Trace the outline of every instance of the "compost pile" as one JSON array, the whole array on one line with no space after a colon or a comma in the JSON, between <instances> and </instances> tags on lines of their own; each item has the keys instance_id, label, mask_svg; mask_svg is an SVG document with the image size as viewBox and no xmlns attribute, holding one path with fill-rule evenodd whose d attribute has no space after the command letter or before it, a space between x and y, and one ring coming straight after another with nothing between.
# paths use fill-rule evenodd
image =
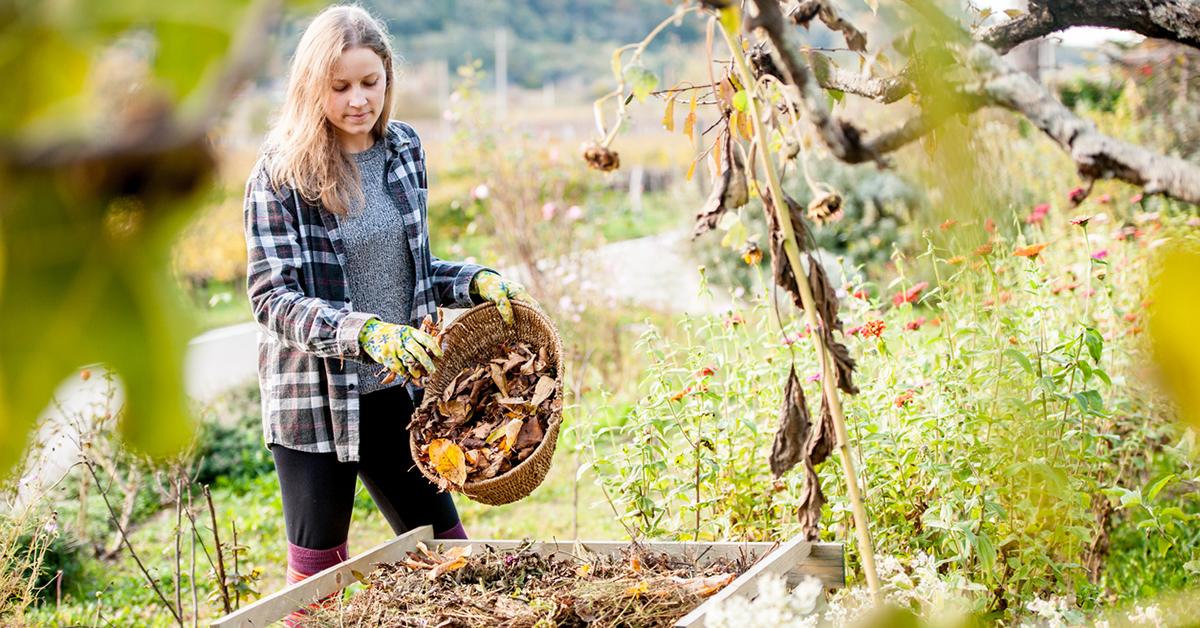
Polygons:
<instances>
[{"instance_id":1,"label":"compost pile","mask_svg":"<svg viewBox=\"0 0 1200 628\"><path fill-rule=\"evenodd\" d=\"M579 557L568 555L539 556L528 544L512 550L498 550L488 547L473 555L471 546L458 546L442 553L420 544L403 562L381 565L370 574L359 578L367 585L340 608L329 608L313 615L313 625L355 625L413 627L501 626L507 628L531 627L536 625L564 627L669 626L749 568L750 560L718 560L702 567L692 561L632 546L620 555Z\"/></svg>"},{"instance_id":2,"label":"compost pile","mask_svg":"<svg viewBox=\"0 0 1200 628\"><path fill-rule=\"evenodd\" d=\"M558 395L555 368L548 362L546 347L537 348L525 342L515 341L501 345L492 360L463 369L457 373L434 403L426 403L414 414L409 427L419 447L419 457L437 474L439 487L445 490L462 487L465 483L491 479L506 472L530 456L542 441L552 416L561 410L562 402Z\"/></svg>"}]
</instances>

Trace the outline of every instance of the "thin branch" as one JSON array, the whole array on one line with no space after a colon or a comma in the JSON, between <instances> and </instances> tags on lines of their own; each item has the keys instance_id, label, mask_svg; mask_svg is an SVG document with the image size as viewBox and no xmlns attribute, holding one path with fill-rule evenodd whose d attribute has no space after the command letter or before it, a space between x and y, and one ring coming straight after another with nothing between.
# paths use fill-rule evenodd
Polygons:
<instances>
[{"instance_id":1,"label":"thin branch","mask_svg":"<svg viewBox=\"0 0 1200 628\"><path fill-rule=\"evenodd\" d=\"M224 566L223 553L219 539L217 520L209 486L205 485L203 490L211 518L214 538L215 551L217 559L217 572L219 588L220 590L225 614L232 613Z\"/></svg>"},{"instance_id":2,"label":"thin branch","mask_svg":"<svg viewBox=\"0 0 1200 628\"><path fill-rule=\"evenodd\" d=\"M172 605L161 591L155 578L151 576L134 549L125 531L118 522L116 513L108 499L107 494L98 478L94 467L90 461L85 461L84 464L91 475L113 522L135 562L163 605L169 610L176 621L181 626L185 625L179 613Z\"/></svg>"}]
</instances>

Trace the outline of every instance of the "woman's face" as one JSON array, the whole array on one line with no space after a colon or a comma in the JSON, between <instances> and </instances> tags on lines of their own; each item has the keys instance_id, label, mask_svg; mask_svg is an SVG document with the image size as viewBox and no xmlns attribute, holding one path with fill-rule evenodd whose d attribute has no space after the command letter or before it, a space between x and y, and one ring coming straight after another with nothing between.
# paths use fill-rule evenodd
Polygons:
<instances>
[{"instance_id":1,"label":"woman's face","mask_svg":"<svg viewBox=\"0 0 1200 628\"><path fill-rule=\"evenodd\" d=\"M324 103L324 113L335 129L343 149L348 152L359 152L370 147L373 141L370 132L381 114L386 86L385 68L382 59L371 49L356 46L343 52L334 65Z\"/></svg>"}]
</instances>

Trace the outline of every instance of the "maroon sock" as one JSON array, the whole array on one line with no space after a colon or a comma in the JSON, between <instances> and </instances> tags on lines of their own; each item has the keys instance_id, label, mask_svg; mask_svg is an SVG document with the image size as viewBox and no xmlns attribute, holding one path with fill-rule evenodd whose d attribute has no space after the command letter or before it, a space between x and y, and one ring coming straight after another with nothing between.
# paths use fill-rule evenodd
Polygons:
<instances>
[{"instance_id":1,"label":"maroon sock","mask_svg":"<svg viewBox=\"0 0 1200 628\"><path fill-rule=\"evenodd\" d=\"M348 558L348 542L342 544L329 549L320 550L301 547L290 543L288 544L287 569L286 580L288 585L292 585L326 569L342 562ZM295 611L283 620L285 626L289 628L302 625L308 610L315 610L331 602L337 594L333 594L311 604L305 609Z\"/></svg>"},{"instance_id":2,"label":"maroon sock","mask_svg":"<svg viewBox=\"0 0 1200 628\"><path fill-rule=\"evenodd\" d=\"M461 521L453 527L445 531L435 533L433 538L441 540L459 539L466 540L468 537Z\"/></svg>"}]
</instances>

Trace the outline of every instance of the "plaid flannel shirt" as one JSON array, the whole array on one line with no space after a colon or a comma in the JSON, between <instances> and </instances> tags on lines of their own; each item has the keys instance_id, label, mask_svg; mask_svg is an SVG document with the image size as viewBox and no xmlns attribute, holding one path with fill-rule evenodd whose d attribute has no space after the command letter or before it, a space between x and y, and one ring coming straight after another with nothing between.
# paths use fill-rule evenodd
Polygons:
<instances>
[{"instance_id":1,"label":"plaid flannel shirt","mask_svg":"<svg viewBox=\"0 0 1200 628\"><path fill-rule=\"evenodd\" d=\"M360 348L358 334L373 313L355 311L346 277L344 246L335 217L318 204L308 203L291 188L272 186L263 156L255 166L246 186L244 222L248 254L247 291L259 329L259 373L265 442L307 452L336 452L339 461L359 460L359 406L358 377L352 360L374 363ZM387 133L387 188L399 200L406 237L415 265L414 297L409 321L388 321L415 325L428 314L437 317L437 307L469 307L475 304L469 290L471 279L484 267L473 264L439 260L431 255L428 239L426 170L423 150L416 132L406 123L390 121ZM420 389L409 388L410 395L419 402Z\"/></svg>"}]
</instances>

